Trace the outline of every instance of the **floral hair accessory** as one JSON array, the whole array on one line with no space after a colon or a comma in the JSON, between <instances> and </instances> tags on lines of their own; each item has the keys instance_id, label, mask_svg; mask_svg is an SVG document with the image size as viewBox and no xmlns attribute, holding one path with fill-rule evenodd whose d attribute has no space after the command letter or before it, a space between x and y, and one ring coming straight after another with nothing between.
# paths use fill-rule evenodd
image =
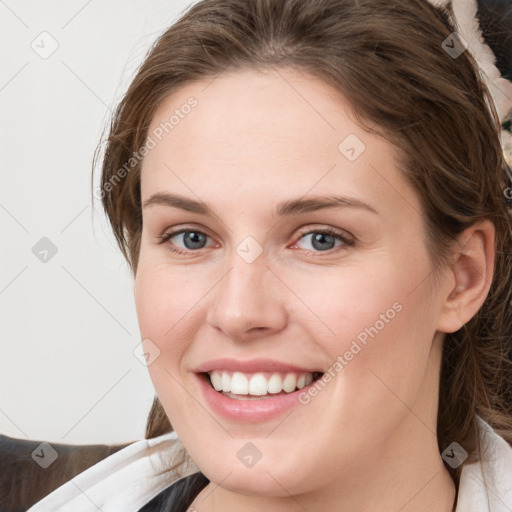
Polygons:
<instances>
[{"instance_id":1,"label":"floral hair accessory","mask_svg":"<svg viewBox=\"0 0 512 512\"><path fill-rule=\"evenodd\" d=\"M507 186L504 193L508 206L512 209L512 81L502 76L496 65L496 57L489 45L485 42L477 15L478 9L477 0L427 0L436 7L444 7L452 19L458 38L463 46L468 50L478 64L480 75L489 90L501 124L501 131L500 136L505 158L505 170L507 177Z\"/></svg>"}]
</instances>

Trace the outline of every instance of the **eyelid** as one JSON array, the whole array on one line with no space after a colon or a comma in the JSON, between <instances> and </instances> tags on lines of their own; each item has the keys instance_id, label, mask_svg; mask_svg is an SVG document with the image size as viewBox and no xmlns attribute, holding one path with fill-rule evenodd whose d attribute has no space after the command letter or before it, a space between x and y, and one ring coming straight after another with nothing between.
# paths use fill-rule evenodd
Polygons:
<instances>
[{"instance_id":1,"label":"eyelid","mask_svg":"<svg viewBox=\"0 0 512 512\"><path fill-rule=\"evenodd\" d=\"M352 235L346 231L339 228L335 228L327 226L312 226L301 229L292 244L294 247L304 236L315 233L323 233L340 239L343 243L343 245L350 247L356 244L357 239ZM213 239L208 233L201 229L197 229L193 226L189 225L174 227L170 231L166 230L161 235L156 236L160 240L157 244L163 244L167 242L172 238L188 231L199 233L204 235L208 238ZM179 248L174 250L170 249L172 252L176 252L182 254L188 254L199 253L201 249L193 250L183 249ZM324 251L314 251L303 249L305 252L317 255L330 254L334 251L337 252L335 248Z\"/></svg>"},{"instance_id":2,"label":"eyelid","mask_svg":"<svg viewBox=\"0 0 512 512\"><path fill-rule=\"evenodd\" d=\"M303 236L314 233L326 233L333 236L338 237L343 240L347 244L353 244L357 241L355 237L345 230L339 228L335 228L327 226L322 226L318 226L308 227L300 230L296 238L296 241L300 240Z\"/></svg>"},{"instance_id":3,"label":"eyelid","mask_svg":"<svg viewBox=\"0 0 512 512\"><path fill-rule=\"evenodd\" d=\"M157 239L159 240L158 244L163 244L167 242L172 238L181 234L185 232L192 232L199 233L203 235L212 240L214 239L204 230L191 226L186 226L182 227L170 228L159 235L157 235ZM187 251L188 252L198 252L199 250L194 251L184 249L183 252Z\"/></svg>"}]
</instances>

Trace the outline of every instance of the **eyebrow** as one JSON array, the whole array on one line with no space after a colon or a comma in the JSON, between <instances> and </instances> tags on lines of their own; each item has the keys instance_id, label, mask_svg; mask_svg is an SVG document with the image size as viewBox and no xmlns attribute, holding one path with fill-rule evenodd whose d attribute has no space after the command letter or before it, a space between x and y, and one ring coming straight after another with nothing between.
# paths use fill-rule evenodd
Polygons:
<instances>
[{"instance_id":1,"label":"eyebrow","mask_svg":"<svg viewBox=\"0 0 512 512\"><path fill-rule=\"evenodd\" d=\"M367 210L378 215L378 211L368 204L356 198L341 196L315 196L306 199L300 198L287 200L278 204L275 210L276 215L282 217L296 214L307 213L328 208L345 208L349 207ZM198 214L215 216L213 210L207 203L200 201L173 194L165 193L156 193L144 202L142 207L146 208L152 205L161 205L180 209Z\"/></svg>"}]
</instances>

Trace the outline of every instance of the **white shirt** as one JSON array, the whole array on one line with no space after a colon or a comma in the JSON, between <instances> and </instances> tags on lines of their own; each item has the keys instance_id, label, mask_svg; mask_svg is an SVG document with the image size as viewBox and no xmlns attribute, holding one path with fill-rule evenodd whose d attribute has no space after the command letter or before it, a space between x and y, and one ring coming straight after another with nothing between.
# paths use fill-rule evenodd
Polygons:
<instances>
[{"instance_id":1,"label":"white shirt","mask_svg":"<svg viewBox=\"0 0 512 512\"><path fill-rule=\"evenodd\" d=\"M97 512L99 508L104 512L136 512L158 494L171 484L199 470L189 458L176 469L169 471L170 466L186 453L175 432L171 432L149 440L139 440L122 449L89 468L67 482L31 507L27 512ZM477 463L463 466L459 487L459 493L456 512L512 512L512 447L485 422L478 417L480 439L482 444L482 460Z\"/></svg>"}]
</instances>

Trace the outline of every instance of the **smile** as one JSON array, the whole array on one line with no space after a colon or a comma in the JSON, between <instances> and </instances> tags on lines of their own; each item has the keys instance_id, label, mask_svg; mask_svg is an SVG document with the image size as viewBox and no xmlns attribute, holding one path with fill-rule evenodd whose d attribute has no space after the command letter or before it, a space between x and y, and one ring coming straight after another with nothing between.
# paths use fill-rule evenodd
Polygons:
<instances>
[{"instance_id":1,"label":"smile","mask_svg":"<svg viewBox=\"0 0 512 512\"><path fill-rule=\"evenodd\" d=\"M304 407L299 400L299 395L305 392L323 376L323 372L316 368L306 368L266 359L257 359L246 361L231 359L216 359L205 363L195 368L194 373L206 406L211 412L231 422L239 423L259 423L269 421L281 417L297 406Z\"/></svg>"},{"instance_id":2,"label":"smile","mask_svg":"<svg viewBox=\"0 0 512 512\"><path fill-rule=\"evenodd\" d=\"M277 372L267 372L247 373L236 371L215 370L207 373L212 387L217 391L230 398L241 400L251 400L267 398L281 394L288 394L301 389L309 385L322 374L318 372L289 372L285 373Z\"/></svg>"},{"instance_id":3,"label":"smile","mask_svg":"<svg viewBox=\"0 0 512 512\"><path fill-rule=\"evenodd\" d=\"M235 423L260 423L281 417L299 404L303 408L298 396L306 391L324 374L320 367L297 366L288 362L261 358L246 360L230 358L219 358L203 362L193 370L207 409L218 416Z\"/></svg>"}]
</instances>

